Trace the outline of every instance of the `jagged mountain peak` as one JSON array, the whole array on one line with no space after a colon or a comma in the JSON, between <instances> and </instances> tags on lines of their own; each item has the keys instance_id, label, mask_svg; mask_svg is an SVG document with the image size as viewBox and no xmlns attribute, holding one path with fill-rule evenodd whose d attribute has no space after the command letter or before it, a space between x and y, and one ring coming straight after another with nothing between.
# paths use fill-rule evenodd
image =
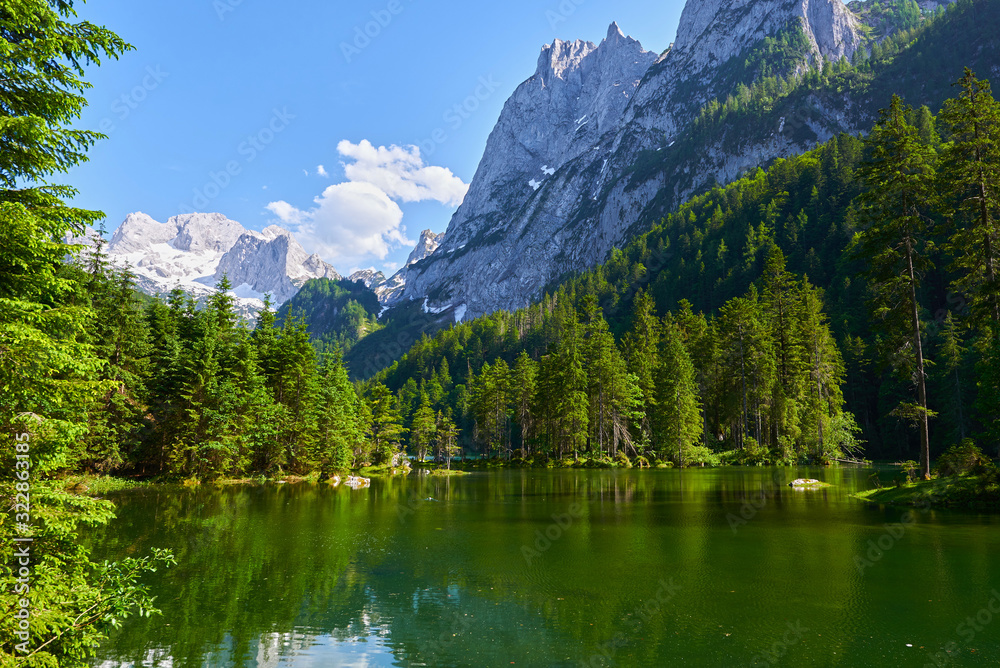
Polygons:
<instances>
[{"instance_id":1,"label":"jagged mountain peak","mask_svg":"<svg viewBox=\"0 0 1000 668\"><path fill-rule=\"evenodd\" d=\"M261 234L267 238L272 239L282 236L292 236L290 231L277 225L270 225L262 230Z\"/></svg>"},{"instance_id":2,"label":"jagged mountain peak","mask_svg":"<svg viewBox=\"0 0 1000 668\"><path fill-rule=\"evenodd\" d=\"M579 70L589 55L598 51L616 51L622 48L647 53L638 41L624 33L616 22L611 22L606 37L598 44L582 39L568 41L555 38L553 42L542 47L535 74L541 81L543 86L548 85L555 79L567 80L572 73Z\"/></svg>"},{"instance_id":3,"label":"jagged mountain peak","mask_svg":"<svg viewBox=\"0 0 1000 668\"><path fill-rule=\"evenodd\" d=\"M353 282L362 282L368 288L373 290L386 282L386 277L382 271L371 268L354 271L347 279Z\"/></svg>"},{"instance_id":4,"label":"jagged mountain peak","mask_svg":"<svg viewBox=\"0 0 1000 668\"><path fill-rule=\"evenodd\" d=\"M610 39L603 40L599 46L584 40L569 42L557 40L543 47L537 71L517 88L505 105L498 122L488 140L485 154L464 201L453 218L435 258L445 251L456 252L477 236L498 232L509 220L508 214L545 187L561 167L581 154L593 151L603 135L617 127L641 79L656 59L656 54L643 49L640 43L622 35L614 23Z\"/></svg>"},{"instance_id":5,"label":"jagged mountain peak","mask_svg":"<svg viewBox=\"0 0 1000 668\"><path fill-rule=\"evenodd\" d=\"M437 234L427 228L421 232L420 238L408 257L406 265L409 266L431 255L439 246L444 236L444 232Z\"/></svg>"},{"instance_id":6,"label":"jagged mountain peak","mask_svg":"<svg viewBox=\"0 0 1000 668\"><path fill-rule=\"evenodd\" d=\"M754 42L774 33L796 19L800 20L816 54L830 60L836 60L843 56L850 58L860 43L859 25L853 14L841 0L698 0L685 3L671 55L674 59L692 57L696 64L724 63Z\"/></svg>"},{"instance_id":7,"label":"jagged mountain peak","mask_svg":"<svg viewBox=\"0 0 1000 668\"><path fill-rule=\"evenodd\" d=\"M752 83L753 72L724 66L750 54L765 39L800 25L810 46L785 66L803 69L811 49L814 59L850 57L862 41L860 25L841 0L687 0L674 45L661 59L612 23L599 46L583 40L554 42L543 47L536 73L517 88L504 107L464 201L451 220L439 251L408 269L403 299L430 299L429 308L466 305L470 315L523 305L556 275L600 262L626 235L640 213L663 188L666 177L651 171L646 177L631 176L638 157L651 166L664 160L706 103L731 94L738 83ZM792 149L782 140L729 161L716 178L721 182L732 178L732 173Z\"/></svg>"},{"instance_id":8,"label":"jagged mountain peak","mask_svg":"<svg viewBox=\"0 0 1000 668\"><path fill-rule=\"evenodd\" d=\"M187 251L227 252L247 230L242 225L219 213L190 213L172 217L167 222L177 228L178 233L172 243L176 249Z\"/></svg>"},{"instance_id":9,"label":"jagged mountain peak","mask_svg":"<svg viewBox=\"0 0 1000 668\"><path fill-rule=\"evenodd\" d=\"M569 73L577 69L581 61L598 47L594 43L582 40L566 41L555 39L552 43L544 46L541 51L536 70L536 75L541 81L543 86L550 84L555 79L565 79Z\"/></svg>"}]
</instances>

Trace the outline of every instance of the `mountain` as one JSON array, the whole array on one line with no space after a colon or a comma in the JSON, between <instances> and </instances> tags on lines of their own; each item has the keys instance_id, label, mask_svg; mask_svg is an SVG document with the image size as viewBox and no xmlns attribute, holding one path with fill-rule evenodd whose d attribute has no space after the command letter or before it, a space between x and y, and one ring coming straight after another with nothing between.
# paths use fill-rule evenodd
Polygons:
<instances>
[{"instance_id":1,"label":"mountain","mask_svg":"<svg viewBox=\"0 0 1000 668\"><path fill-rule=\"evenodd\" d=\"M216 281L226 274L233 286L245 286L259 294L270 293L275 304L281 304L293 297L307 280L318 278L341 279L340 275L316 254L308 254L287 230L276 226L269 226L261 232L246 231L221 259L215 273Z\"/></svg>"},{"instance_id":2,"label":"mountain","mask_svg":"<svg viewBox=\"0 0 1000 668\"><path fill-rule=\"evenodd\" d=\"M148 294L164 294L179 286L196 298L204 298L214 292L214 286L226 275L238 299L241 313L251 316L262 308L264 295L270 294L274 305L280 305L296 294L303 283L312 278L340 279L334 268L315 255L309 255L287 230L272 225L261 232L250 230L218 213L198 213L175 216L162 224L140 211L128 215L113 235L105 251L114 264L130 267L135 276L138 288Z\"/></svg>"},{"instance_id":3,"label":"mountain","mask_svg":"<svg viewBox=\"0 0 1000 668\"><path fill-rule=\"evenodd\" d=\"M436 251L444 237L444 233L435 234L430 230L423 230L414 248L410 253L405 266L387 280L382 272L371 269L359 270L349 276L350 281L361 281L378 296L379 301L386 306L397 302L401 299L406 282L407 274L410 266L426 258Z\"/></svg>"},{"instance_id":4,"label":"mountain","mask_svg":"<svg viewBox=\"0 0 1000 668\"><path fill-rule=\"evenodd\" d=\"M519 206L477 215L503 194L503 182L484 178L501 166L496 157L503 151L517 152L516 139L504 140L502 130L517 124L517 92L505 106L463 205L454 216L436 253L408 268L404 295L379 319L383 327L359 343L347 358L353 375L364 378L389 365L422 336L497 310L514 310L554 290L568 278L615 257L610 253L649 231L697 194L718 192L718 187L800 154L842 133L856 136L868 131L894 92L916 108L925 105L935 113L954 92L953 84L966 65L984 77L1000 77L1000 41L993 17L1000 16L1000 0L962 0L928 4L923 15L912 0L898 0L877 4L851 1L853 20L839 3L831 4L827 21L805 30L802 22L818 12L802 3L750 1L745 6L767 5L769 12L749 12L777 32L747 43L740 55L706 67L699 80L671 98L679 108L686 98L699 95L684 127L651 148L640 148L656 137L639 123L671 116L666 101L643 91L647 86L678 90L662 73L676 52L679 62L713 62L711 57L692 55L697 27L683 28L680 48L675 44L645 72L634 96L647 100L642 110L634 102L626 107L622 128L607 138L608 165L582 154L558 168ZM711 261L691 249L716 225L715 218L690 229L667 254L691 272ZM842 52L844 59L818 61L833 37L849 28L862 37L848 62L846 38L840 50L827 50L830 57ZM810 260L801 269L816 277L820 247L803 247ZM692 4L685 10L685 24L695 27L702 10ZM725 24L701 31L702 39L719 44L706 33L729 29ZM650 277L664 266L658 265L633 268ZM707 23L719 22L722 3L716 3ZM721 92L712 99L700 86L711 85ZM788 22L783 29L775 12L780 8Z\"/></svg>"},{"instance_id":5,"label":"mountain","mask_svg":"<svg viewBox=\"0 0 1000 668\"><path fill-rule=\"evenodd\" d=\"M376 286L382 285L386 280L385 275L380 271L370 268L356 271L349 276L348 280L352 282L360 282L370 289Z\"/></svg>"},{"instance_id":6,"label":"mountain","mask_svg":"<svg viewBox=\"0 0 1000 668\"><path fill-rule=\"evenodd\" d=\"M778 157L795 156L842 131L855 133L872 125L875 90L866 91L866 102L848 95L791 95L808 89L813 74L840 62L845 67L859 49L866 58L871 32L841 0L690 0L683 11L675 43L661 56L651 53L612 24L602 43L556 41L543 47L535 73L515 90L503 109L465 199L452 218L437 252L408 269L402 297L414 301L428 299L429 308L464 307L469 316L525 306L558 276L591 267L695 193L727 182ZM706 115L720 104L739 109L769 95L776 103L745 124L718 124L706 133Z\"/></svg>"}]
</instances>

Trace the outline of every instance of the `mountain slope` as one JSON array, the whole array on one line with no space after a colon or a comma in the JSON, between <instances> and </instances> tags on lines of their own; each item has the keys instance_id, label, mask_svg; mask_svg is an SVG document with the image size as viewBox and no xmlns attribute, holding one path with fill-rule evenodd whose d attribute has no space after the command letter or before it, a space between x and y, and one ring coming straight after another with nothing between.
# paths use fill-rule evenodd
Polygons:
<instances>
[{"instance_id":1,"label":"mountain slope","mask_svg":"<svg viewBox=\"0 0 1000 668\"><path fill-rule=\"evenodd\" d=\"M342 279L314 278L305 282L295 296L283 304L276 314L276 323L280 326L291 317L301 319L306 325L318 348L324 351L331 350L335 347L345 354L360 340L380 328L378 317L381 308L376 295L361 283Z\"/></svg>"},{"instance_id":2,"label":"mountain slope","mask_svg":"<svg viewBox=\"0 0 1000 668\"><path fill-rule=\"evenodd\" d=\"M557 41L544 49L535 75L520 86L508 102L490 139L465 201L451 221L440 250L409 274L404 296L415 299L429 297L431 306L466 304L469 315L525 305L552 277L596 264L627 237L645 207L673 178L658 172L641 179L623 179L643 150L668 151L709 100L735 92L739 85L752 83L761 73L733 71L765 37L790 29L802 33L800 52L777 73L787 77L806 68L807 63L852 56L862 39L858 22L839 0L715 0L686 4L675 45L659 59L619 31L615 24L599 47ZM777 141L771 147L754 152L752 165L808 147ZM726 181L749 165L734 165ZM594 106L587 115L576 95Z\"/></svg>"},{"instance_id":3,"label":"mountain slope","mask_svg":"<svg viewBox=\"0 0 1000 668\"><path fill-rule=\"evenodd\" d=\"M984 77L1000 77L1000 4L999 0L959 1L944 14L913 31L884 35L896 29L884 22L871 58L864 49L856 56L854 65L843 62L805 71L782 84L772 75L774 64L800 62L810 51L805 33L790 28L760 42L718 75L731 81L747 75L758 80L741 96L703 106L688 129L659 149L636 151L625 167L608 168L607 184L596 200L587 197L577 212L568 204L564 218L553 222L547 237L540 234L542 219L533 220L534 229L505 235L501 228L486 245L449 251L450 227L438 252L416 265L407 292L416 304L424 304L419 286L428 286L428 305L436 310L446 303L455 305L430 317L404 304L407 313L386 312L386 326L363 343L368 355L354 364L353 373L365 377L398 357L401 339L404 349L419 339L422 332L431 333L454 322L454 310L476 297L483 313L503 302L508 310L535 300L543 290L553 290L561 278L606 260L613 246L624 246L633 236L646 232L695 193L703 192L770 162L761 156L795 156L842 131L853 135L868 129L893 92L899 92L913 105L925 104L935 111L953 91L951 85L967 64ZM596 221L612 192L641 193L644 206L619 209L622 242L601 249L601 227ZM575 177L563 179L562 169L537 194L572 199ZM548 278L536 290L534 282L521 283L531 270ZM561 246L567 238L576 249L572 254ZM499 263L504 273L498 276L492 262ZM700 261L693 256L681 258L690 263ZM470 305L466 320L476 314ZM548 190L558 184L560 192Z\"/></svg>"},{"instance_id":4,"label":"mountain slope","mask_svg":"<svg viewBox=\"0 0 1000 668\"><path fill-rule=\"evenodd\" d=\"M409 269L412 265L429 256L438 248L445 233L434 234L430 229L424 229L414 248L410 253L404 266L387 280L382 272L371 269L359 270L350 275L349 280L354 281L360 281L375 292L382 304L389 305L397 303L401 299L406 282Z\"/></svg>"}]
</instances>

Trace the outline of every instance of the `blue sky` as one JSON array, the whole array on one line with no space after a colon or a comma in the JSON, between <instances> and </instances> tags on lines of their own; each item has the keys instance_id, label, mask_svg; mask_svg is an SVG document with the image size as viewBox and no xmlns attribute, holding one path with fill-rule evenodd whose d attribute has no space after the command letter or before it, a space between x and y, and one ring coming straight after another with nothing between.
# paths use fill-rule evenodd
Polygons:
<instances>
[{"instance_id":1,"label":"blue sky","mask_svg":"<svg viewBox=\"0 0 1000 668\"><path fill-rule=\"evenodd\" d=\"M540 47L556 38L601 41L613 20L650 50L661 51L674 39L683 1L618 3L608 0L508 0L502 3L474 3L443 0L368 0L350 2L235 0L176 0L151 3L132 0L93 0L78 7L80 17L113 29L136 48L120 59L89 70L89 105L79 126L103 131L110 137L91 150L91 161L55 181L69 183L82 191L75 204L105 211L109 233L132 211L142 211L161 221L184 211L218 211L254 230L276 223L291 228L309 250L319 252L341 272L371 266L390 272L403 261L423 228L443 232L477 166L489 135L508 96L534 72Z\"/></svg>"}]
</instances>

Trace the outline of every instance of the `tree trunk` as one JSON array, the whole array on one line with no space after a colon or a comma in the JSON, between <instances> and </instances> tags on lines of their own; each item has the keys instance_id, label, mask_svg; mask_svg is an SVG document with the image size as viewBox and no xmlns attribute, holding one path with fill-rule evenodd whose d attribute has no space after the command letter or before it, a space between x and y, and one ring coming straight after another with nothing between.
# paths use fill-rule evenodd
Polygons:
<instances>
[{"instance_id":1,"label":"tree trunk","mask_svg":"<svg viewBox=\"0 0 1000 668\"><path fill-rule=\"evenodd\" d=\"M925 375L925 369L920 329L919 310L916 292L916 280L913 259L912 239L908 236L905 243L906 247L910 287L910 296L913 332L913 341L917 367L917 390L920 413L918 417L920 432L920 460L921 476L926 480L930 480L929 432Z\"/></svg>"},{"instance_id":2,"label":"tree trunk","mask_svg":"<svg viewBox=\"0 0 1000 668\"><path fill-rule=\"evenodd\" d=\"M958 414L960 436L960 440L964 440L966 436L965 431L963 412L963 403L960 378L959 370L956 366L955 372L956 386L956 395Z\"/></svg>"},{"instance_id":3,"label":"tree trunk","mask_svg":"<svg viewBox=\"0 0 1000 668\"><path fill-rule=\"evenodd\" d=\"M1000 305L997 301L997 296L993 291L996 286L995 266L992 247L992 231L989 218L989 209L986 190L986 180L983 167L983 158L981 150L979 122L974 125L974 132L976 144L976 160L978 164L978 183L980 210L980 225L982 229L984 240L984 251L987 277L989 281L989 291L988 296L994 321L1000 323ZM975 105L975 98L973 92L973 108Z\"/></svg>"},{"instance_id":4,"label":"tree trunk","mask_svg":"<svg viewBox=\"0 0 1000 668\"><path fill-rule=\"evenodd\" d=\"M985 180L980 166L980 180L979 184L980 202L980 223L983 231L985 260L987 277L989 282L988 294L992 315L995 322L1000 322L1000 305L998 305L997 296L994 292L996 285L996 279L992 245L992 232L989 217L988 205L986 195Z\"/></svg>"}]
</instances>

